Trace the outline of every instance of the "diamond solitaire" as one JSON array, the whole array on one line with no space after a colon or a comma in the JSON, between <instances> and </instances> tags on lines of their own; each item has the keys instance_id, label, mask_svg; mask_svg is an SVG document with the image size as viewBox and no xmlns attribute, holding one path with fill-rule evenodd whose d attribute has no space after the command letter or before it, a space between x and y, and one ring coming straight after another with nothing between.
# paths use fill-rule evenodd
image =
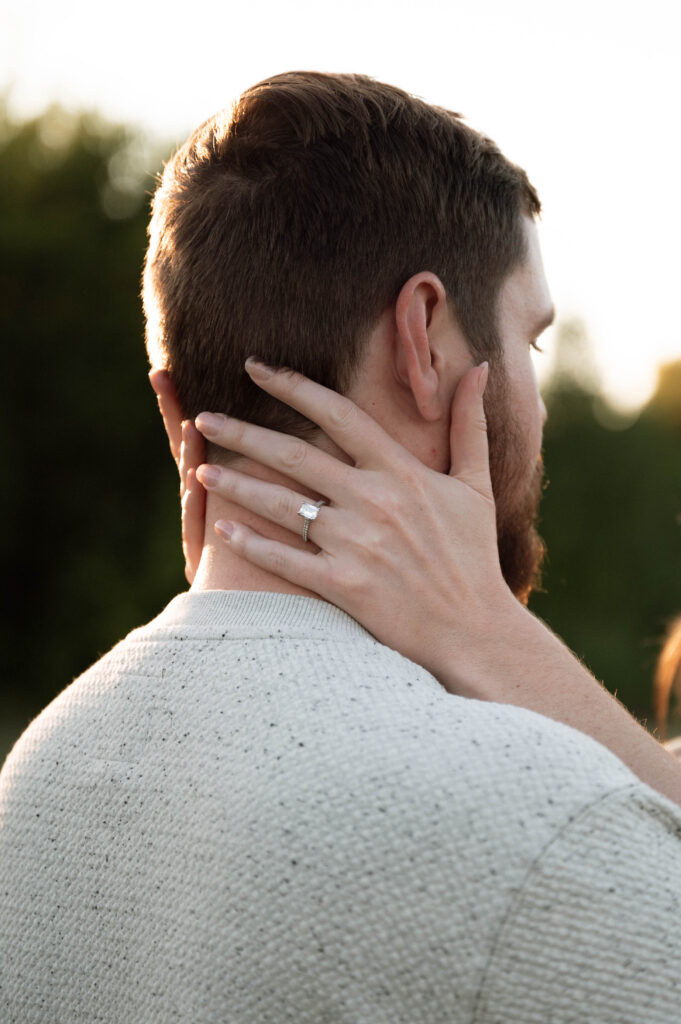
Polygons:
<instances>
[{"instance_id":1,"label":"diamond solitaire","mask_svg":"<svg viewBox=\"0 0 681 1024\"><path fill-rule=\"evenodd\" d=\"M310 522L315 520L319 512L319 508L327 502L323 499L315 503L304 502L299 509L297 514L305 520L302 532L302 538L304 542L308 542L308 533Z\"/></svg>"},{"instance_id":2,"label":"diamond solitaire","mask_svg":"<svg viewBox=\"0 0 681 1024\"><path fill-rule=\"evenodd\" d=\"M312 520L316 519L320 508L316 505L307 502L302 504L297 514L306 519L307 520Z\"/></svg>"}]
</instances>

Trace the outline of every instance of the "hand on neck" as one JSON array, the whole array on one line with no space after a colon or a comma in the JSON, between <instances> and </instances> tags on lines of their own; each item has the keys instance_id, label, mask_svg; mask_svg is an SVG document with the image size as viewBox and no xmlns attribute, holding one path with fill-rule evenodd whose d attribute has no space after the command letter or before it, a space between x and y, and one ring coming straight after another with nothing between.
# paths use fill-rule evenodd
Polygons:
<instances>
[{"instance_id":1,"label":"hand on neck","mask_svg":"<svg viewBox=\"0 0 681 1024\"><path fill-rule=\"evenodd\" d=\"M216 521L221 519L244 524L264 537L293 546L312 554L319 550L310 539L306 544L302 539L303 519L300 520L300 535L296 534L222 497L214 492L209 491L207 496L204 544L200 563L191 590L227 590L258 591L302 595L321 599L317 594L289 582L245 560L233 552L228 544L214 529ZM239 459L234 465L239 471L262 480L284 486L311 501L319 500L324 495L311 492L291 479L245 459Z\"/></svg>"}]
</instances>

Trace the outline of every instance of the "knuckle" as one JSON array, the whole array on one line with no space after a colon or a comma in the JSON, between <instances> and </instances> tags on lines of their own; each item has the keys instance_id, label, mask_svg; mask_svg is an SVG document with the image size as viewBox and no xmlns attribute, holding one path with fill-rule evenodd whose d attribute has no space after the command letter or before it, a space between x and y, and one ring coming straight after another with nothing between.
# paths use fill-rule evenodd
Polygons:
<instances>
[{"instance_id":1,"label":"knuckle","mask_svg":"<svg viewBox=\"0 0 681 1024\"><path fill-rule=\"evenodd\" d=\"M291 512L291 503L286 493L282 492L274 496L270 501L269 510L270 515L273 521L280 523L285 522L290 518Z\"/></svg>"},{"instance_id":2,"label":"knuckle","mask_svg":"<svg viewBox=\"0 0 681 1024\"><path fill-rule=\"evenodd\" d=\"M410 492L414 492L421 493L423 489L423 468L421 464L414 465L412 462L404 466L402 470L402 478L404 485L408 488Z\"/></svg>"},{"instance_id":3,"label":"knuckle","mask_svg":"<svg viewBox=\"0 0 681 1024\"><path fill-rule=\"evenodd\" d=\"M282 452L281 461L283 466L290 469L294 469L300 467L306 458L306 445L300 439L289 443L285 446Z\"/></svg>"},{"instance_id":4,"label":"knuckle","mask_svg":"<svg viewBox=\"0 0 681 1024\"><path fill-rule=\"evenodd\" d=\"M233 444L238 445L244 441L248 425L247 423L237 420L230 420L228 423L229 430L227 439ZM226 430L224 434L228 434Z\"/></svg>"},{"instance_id":5,"label":"knuckle","mask_svg":"<svg viewBox=\"0 0 681 1024\"><path fill-rule=\"evenodd\" d=\"M288 390L292 393L299 388L304 378L296 371L288 367L284 367L277 371L280 376L286 380Z\"/></svg>"},{"instance_id":6,"label":"knuckle","mask_svg":"<svg viewBox=\"0 0 681 1024\"><path fill-rule=\"evenodd\" d=\"M424 484L423 477L416 473L404 481L407 497L405 504L421 509L429 506L432 500L430 488ZM395 495L391 508L392 516L398 518L400 514L402 502Z\"/></svg>"},{"instance_id":7,"label":"knuckle","mask_svg":"<svg viewBox=\"0 0 681 1024\"><path fill-rule=\"evenodd\" d=\"M335 570L332 580L332 585L336 591L342 593L346 598L350 598L354 605L361 606L369 597L369 589L366 577L355 568L347 568L344 570Z\"/></svg>"},{"instance_id":8,"label":"knuckle","mask_svg":"<svg viewBox=\"0 0 681 1024\"><path fill-rule=\"evenodd\" d=\"M332 403L328 411L328 416L330 424L334 427L341 430L346 430L351 428L356 418L356 408L352 403L344 399L340 399Z\"/></svg>"},{"instance_id":9,"label":"knuckle","mask_svg":"<svg viewBox=\"0 0 681 1024\"><path fill-rule=\"evenodd\" d=\"M362 560L365 566L375 566L382 561L381 557L381 552L386 541L386 536L381 532L380 523L378 528L375 526L368 529L366 533L362 537L357 539L357 546L362 555Z\"/></svg>"},{"instance_id":10,"label":"knuckle","mask_svg":"<svg viewBox=\"0 0 681 1024\"><path fill-rule=\"evenodd\" d=\"M379 524L384 524L399 515L399 502L395 495L387 492L383 489L373 489L368 491L365 497L366 502L371 511L371 517L373 522Z\"/></svg>"},{"instance_id":11,"label":"knuckle","mask_svg":"<svg viewBox=\"0 0 681 1024\"><path fill-rule=\"evenodd\" d=\"M351 582L352 575L347 566L342 563L338 563L334 561L329 565L328 572L328 581L333 592L347 594L349 595L352 591Z\"/></svg>"},{"instance_id":12,"label":"knuckle","mask_svg":"<svg viewBox=\"0 0 681 1024\"><path fill-rule=\"evenodd\" d=\"M282 576L285 574L286 566L286 558L279 550L270 550L267 554L265 560L265 565L266 569L275 575Z\"/></svg>"},{"instance_id":13,"label":"knuckle","mask_svg":"<svg viewBox=\"0 0 681 1024\"><path fill-rule=\"evenodd\" d=\"M276 388L286 393L287 396L291 396L297 391L304 379L301 374L287 366L284 366L275 368L272 382Z\"/></svg>"}]
</instances>

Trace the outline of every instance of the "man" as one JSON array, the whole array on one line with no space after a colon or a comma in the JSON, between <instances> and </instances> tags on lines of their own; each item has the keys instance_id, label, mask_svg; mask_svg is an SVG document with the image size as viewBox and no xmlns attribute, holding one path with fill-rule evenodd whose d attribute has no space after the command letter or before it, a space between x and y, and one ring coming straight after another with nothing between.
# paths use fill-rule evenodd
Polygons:
<instances>
[{"instance_id":1,"label":"man","mask_svg":"<svg viewBox=\"0 0 681 1024\"><path fill-rule=\"evenodd\" d=\"M676 1013L681 812L679 778L649 750L624 711L621 720L570 655L523 608L541 560L535 524L543 416L528 351L552 314L533 221L540 204L525 175L457 116L359 76L292 73L255 86L234 108L202 125L166 168L155 198L145 276L147 339L170 439L177 454L182 420L208 409L257 422L259 428L200 418L219 477L207 484L206 537L192 590L175 598L155 621L135 631L61 694L19 739L0 776L0 1006L7 1021L376 1022L670 1021ZM388 588L350 614L323 599L323 586L283 580L246 542L248 535L302 557L310 542L292 534L290 501L279 524L252 510L240 480L268 495L300 489L301 453L339 456L350 490L360 471L339 440L343 417L309 404L303 388L298 406L278 377L257 387L243 368L249 353L296 369L348 396L370 415L365 444L388 469L382 495L401 482L405 510L420 486L445 487L461 455L454 443L460 389L484 386L475 363L489 360L488 418L502 570L516 598L492 603L512 632L483 637L485 587L448 611L449 575L438 560L458 543L457 525L424 499L413 524L427 520L436 559L413 606ZM592 737L541 714L542 683L569 680L550 695L569 715L620 724L633 738L618 758L616 734ZM508 684L505 701L456 696L482 670ZM274 445L259 459L252 433L264 426L307 438L313 447ZM306 528L321 543L343 511L340 491ZM302 491L313 502L332 492L313 488L330 464L322 460ZM493 503L478 494L482 532L493 535ZM225 517L238 524L227 547L211 529ZM522 658L539 697L523 691ZM384 525L400 520L387 496ZM395 546L377 541L365 559ZM478 650L489 660L467 665Z\"/></svg>"}]
</instances>

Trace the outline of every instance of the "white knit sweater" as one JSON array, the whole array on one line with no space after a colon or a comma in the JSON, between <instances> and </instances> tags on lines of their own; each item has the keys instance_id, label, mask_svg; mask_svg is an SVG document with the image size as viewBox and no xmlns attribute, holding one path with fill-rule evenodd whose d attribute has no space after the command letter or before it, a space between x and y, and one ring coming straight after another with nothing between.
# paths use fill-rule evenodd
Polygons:
<instances>
[{"instance_id":1,"label":"white knit sweater","mask_svg":"<svg viewBox=\"0 0 681 1024\"><path fill-rule=\"evenodd\" d=\"M450 696L429 673L377 642L354 620L324 601L275 594L218 591L180 594L151 624L136 630L58 696L21 736L0 773L0 1021L5 1024L504 1024L667 1024L681 1021L681 809L642 783L609 751L579 732L524 709Z\"/></svg>"}]
</instances>

